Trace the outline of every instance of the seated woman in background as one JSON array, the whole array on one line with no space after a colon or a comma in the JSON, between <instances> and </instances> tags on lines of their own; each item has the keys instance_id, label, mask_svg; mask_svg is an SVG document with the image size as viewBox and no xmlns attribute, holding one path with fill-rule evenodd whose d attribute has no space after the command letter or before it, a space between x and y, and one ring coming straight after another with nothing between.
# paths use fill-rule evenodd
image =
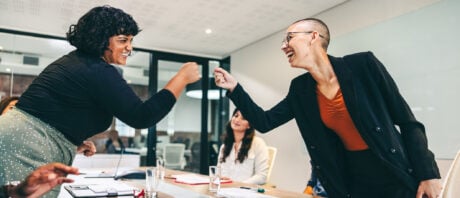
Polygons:
<instances>
[{"instance_id":1,"label":"seated woman in background","mask_svg":"<svg viewBox=\"0 0 460 198\"><path fill-rule=\"evenodd\" d=\"M108 153L120 153L121 150L125 149L123 142L119 136L118 131L114 129L111 129L108 134L108 138L109 137L105 145L106 151ZM118 151L117 149L118 147Z\"/></svg>"},{"instance_id":2,"label":"seated woman in background","mask_svg":"<svg viewBox=\"0 0 460 198\"><path fill-rule=\"evenodd\" d=\"M269 168L268 165L268 149L263 139L255 136L255 130L250 124L242 115L238 109L235 109L233 113L230 121L226 126L226 134L224 140L224 144L221 146L218 158L218 164L221 168L223 177L231 179L231 180L260 185L265 184Z\"/></svg>"},{"instance_id":3,"label":"seated woman in background","mask_svg":"<svg viewBox=\"0 0 460 198\"><path fill-rule=\"evenodd\" d=\"M13 96L9 97L6 97L1 100L0 105L0 115L2 115L15 106L19 99L19 97L17 96Z\"/></svg>"}]
</instances>

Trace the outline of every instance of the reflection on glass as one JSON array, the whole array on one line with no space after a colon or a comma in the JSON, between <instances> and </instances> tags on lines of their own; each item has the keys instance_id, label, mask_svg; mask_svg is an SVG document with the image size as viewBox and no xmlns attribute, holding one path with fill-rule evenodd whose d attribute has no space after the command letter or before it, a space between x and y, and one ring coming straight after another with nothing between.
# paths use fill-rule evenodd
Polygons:
<instances>
[{"instance_id":1,"label":"reflection on glass","mask_svg":"<svg viewBox=\"0 0 460 198\"><path fill-rule=\"evenodd\" d=\"M164 139L168 139L170 143L181 143L185 145L185 152L184 156L186 164L184 169L188 171L199 172L200 162L200 155L199 150L192 151L192 145L199 145L194 147L199 149L201 128L201 100L188 97L183 92L177 101L174 107L170 112L165 119L161 120L157 125L157 135L159 141L157 144L157 149L162 151L162 147L167 143L163 142ZM179 62L167 61L161 60L158 64L159 71L158 72L158 90L162 89L166 84L177 72L181 68L183 63Z\"/></svg>"}]
</instances>

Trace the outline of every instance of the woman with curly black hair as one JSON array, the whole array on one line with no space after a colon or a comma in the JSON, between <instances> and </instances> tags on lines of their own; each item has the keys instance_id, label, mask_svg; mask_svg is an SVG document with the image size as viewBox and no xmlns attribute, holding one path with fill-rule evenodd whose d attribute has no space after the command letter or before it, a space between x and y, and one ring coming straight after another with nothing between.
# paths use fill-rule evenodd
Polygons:
<instances>
[{"instance_id":1,"label":"woman with curly black hair","mask_svg":"<svg viewBox=\"0 0 460 198\"><path fill-rule=\"evenodd\" d=\"M226 124L226 132L223 145L221 146L218 158L218 164L221 168L223 177L229 179L246 183L257 184L261 185L266 183L269 166L268 165L268 149L263 139L255 136L255 130L250 124L242 115L238 109L234 109L231 120Z\"/></svg>"},{"instance_id":2,"label":"woman with curly black hair","mask_svg":"<svg viewBox=\"0 0 460 198\"><path fill-rule=\"evenodd\" d=\"M199 72L197 63L185 63L175 76L169 81L165 87L146 101L142 101L133 91L112 64L125 65L127 58L131 53L133 37L137 35L140 30L136 22L130 15L119 9L108 6L101 6L92 9L79 19L78 23L70 26L67 36L68 40L76 49L47 66L22 95L15 108L0 118L0 185L10 181L23 179L36 168L49 162L59 162L70 165L75 155L76 146L81 144L87 138L106 130L110 125L114 116L134 128L147 128L157 123L170 111L186 85L199 80ZM54 193L49 197L56 197Z\"/></svg>"}]
</instances>

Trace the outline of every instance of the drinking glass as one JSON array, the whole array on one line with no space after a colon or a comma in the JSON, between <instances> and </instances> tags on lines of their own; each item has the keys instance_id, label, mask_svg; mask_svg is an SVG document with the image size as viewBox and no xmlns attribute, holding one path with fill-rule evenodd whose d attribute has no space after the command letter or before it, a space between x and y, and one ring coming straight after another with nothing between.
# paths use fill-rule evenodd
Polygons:
<instances>
[{"instance_id":1,"label":"drinking glass","mask_svg":"<svg viewBox=\"0 0 460 198\"><path fill-rule=\"evenodd\" d=\"M163 158L159 157L158 157L156 162L157 168L157 172L159 176L160 179L163 180L164 180L165 172L165 167Z\"/></svg>"},{"instance_id":2,"label":"drinking glass","mask_svg":"<svg viewBox=\"0 0 460 198\"><path fill-rule=\"evenodd\" d=\"M149 198L155 198L157 195L158 185L160 180L160 176L157 172L157 168L153 167L150 167L146 169L146 197Z\"/></svg>"},{"instance_id":3,"label":"drinking glass","mask_svg":"<svg viewBox=\"0 0 460 198\"><path fill-rule=\"evenodd\" d=\"M221 174L221 168L218 166L209 166L209 176L210 180L209 185L209 190L210 192L214 192L218 193L219 189L220 189L221 181L220 182Z\"/></svg>"}]
</instances>

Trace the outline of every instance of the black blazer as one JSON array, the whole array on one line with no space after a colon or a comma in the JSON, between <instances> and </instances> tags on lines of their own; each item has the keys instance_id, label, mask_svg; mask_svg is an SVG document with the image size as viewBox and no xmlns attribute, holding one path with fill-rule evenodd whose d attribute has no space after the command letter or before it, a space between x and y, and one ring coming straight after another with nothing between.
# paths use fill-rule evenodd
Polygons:
<instances>
[{"instance_id":1,"label":"black blazer","mask_svg":"<svg viewBox=\"0 0 460 198\"><path fill-rule=\"evenodd\" d=\"M410 188L415 192L421 180L441 178L432 152L428 149L426 136L423 124L417 121L404 99L400 94L394 81L381 62L370 52L364 52L346 56L342 58L329 56L340 85L346 106L357 129L374 154ZM294 118L299 128L312 160L313 167L330 197L345 197L349 195L346 183L344 157L344 147L338 136L324 125L321 119L316 94L316 82L309 72L292 79L288 94L283 100L266 112L253 102L249 96L239 84L228 96L240 110L245 118L260 132L266 132L283 124ZM399 125L399 130L394 125Z\"/></svg>"}]
</instances>

